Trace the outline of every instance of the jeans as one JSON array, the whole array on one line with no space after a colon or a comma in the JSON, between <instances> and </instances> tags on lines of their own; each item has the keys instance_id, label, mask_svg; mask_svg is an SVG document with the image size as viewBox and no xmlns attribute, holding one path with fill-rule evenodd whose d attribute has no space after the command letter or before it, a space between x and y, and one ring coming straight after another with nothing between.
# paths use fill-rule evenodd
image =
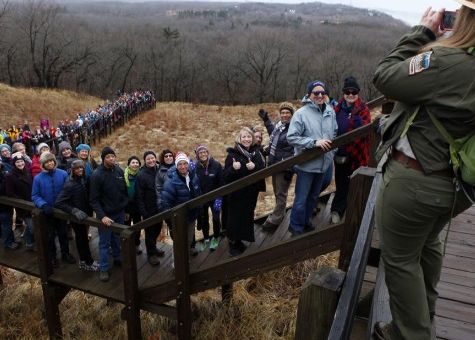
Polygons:
<instances>
[{"instance_id":1,"label":"jeans","mask_svg":"<svg viewBox=\"0 0 475 340\"><path fill-rule=\"evenodd\" d=\"M201 210L197 220L197 226L198 230L202 229L204 239L210 239L209 231L210 227L209 222L209 211L210 209L212 214L213 232L213 236L219 236L221 231L221 222L220 211L213 210L214 200L211 201L204 204L202 210Z\"/></svg>"},{"instance_id":2,"label":"jeans","mask_svg":"<svg viewBox=\"0 0 475 340\"><path fill-rule=\"evenodd\" d=\"M294 202L290 218L290 224L289 229L295 234L300 234L304 233L306 229L312 228L311 221L313 211L316 206L319 194L320 194L324 173L315 173L307 172L297 169L297 178L295 188L295 195Z\"/></svg>"},{"instance_id":3,"label":"jeans","mask_svg":"<svg viewBox=\"0 0 475 340\"><path fill-rule=\"evenodd\" d=\"M119 235L113 232L106 227L98 229L99 237L99 263L100 271L107 271L109 268L109 248L112 248L112 255L114 260L121 260L120 239ZM125 212L121 212L113 215L106 216L112 219L115 223L124 224L125 216Z\"/></svg>"},{"instance_id":4,"label":"jeans","mask_svg":"<svg viewBox=\"0 0 475 340\"><path fill-rule=\"evenodd\" d=\"M1 234L3 239L4 245L6 247L8 247L15 241L13 232L12 227L12 220L13 214L10 212L1 212L0 215L0 220L2 232Z\"/></svg>"},{"instance_id":5,"label":"jeans","mask_svg":"<svg viewBox=\"0 0 475 340\"><path fill-rule=\"evenodd\" d=\"M24 238L26 243L26 246L33 246L35 242L34 235L34 227L32 219L32 217L24 217L23 219L24 223L25 221L26 227L24 234Z\"/></svg>"}]
</instances>

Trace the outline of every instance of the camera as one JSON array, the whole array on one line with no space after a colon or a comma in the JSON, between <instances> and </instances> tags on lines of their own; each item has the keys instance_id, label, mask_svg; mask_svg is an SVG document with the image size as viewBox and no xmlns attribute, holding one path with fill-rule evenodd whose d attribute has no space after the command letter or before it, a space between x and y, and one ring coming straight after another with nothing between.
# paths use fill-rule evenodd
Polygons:
<instances>
[{"instance_id":1,"label":"camera","mask_svg":"<svg viewBox=\"0 0 475 340\"><path fill-rule=\"evenodd\" d=\"M443 30L452 30L456 19L456 16L457 12L455 11L445 11L441 22L440 27Z\"/></svg>"}]
</instances>

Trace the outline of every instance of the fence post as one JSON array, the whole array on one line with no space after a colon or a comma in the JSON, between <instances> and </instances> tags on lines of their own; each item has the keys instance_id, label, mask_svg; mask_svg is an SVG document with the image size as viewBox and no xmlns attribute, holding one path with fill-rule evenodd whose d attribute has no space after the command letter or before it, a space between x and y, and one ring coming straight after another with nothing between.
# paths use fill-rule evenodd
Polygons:
<instances>
[{"instance_id":1,"label":"fence post","mask_svg":"<svg viewBox=\"0 0 475 340\"><path fill-rule=\"evenodd\" d=\"M345 229L340 250L339 264L338 268L344 271L347 271L351 258L361 222L374 177L376 173L376 168L359 167L353 174L350 180L347 202L349 202L346 212L345 222Z\"/></svg>"},{"instance_id":2,"label":"fence post","mask_svg":"<svg viewBox=\"0 0 475 340\"><path fill-rule=\"evenodd\" d=\"M178 339L183 340L191 339L192 316L191 309L191 302L190 297L191 293L189 271L189 252L190 246L188 240L188 230L189 226L188 217L188 209L184 207L175 211L173 227L173 248L174 254L175 276L176 285L178 289L178 295L176 300L177 312L177 331Z\"/></svg>"},{"instance_id":3,"label":"fence post","mask_svg":"<svg viewBox=\"0 0 475 340\"><path fill-rule=\"evenodd\" d=\"M128 339L142 339L140 312L138 290L138 278L136 258L136 250L132 231L128 230L124 230L121 234L121 243L123 259L123 266L122 268L124 284L125 306L125 312L127 323L127 329Z\"/></svg>"},{"instance_id":4,"label":"fence post","mask_svg":"<svg viewBox=\"0 0 475 340\"><path fill-rule=\"evenodd\" d=\"M327 338L331 328L338 301L339 292L344 282L345 273L337 268L323 267L314 272L304 284L300 293L298 305L296 327L295 340L323 340Z\"/></svg>"}]
</instances>

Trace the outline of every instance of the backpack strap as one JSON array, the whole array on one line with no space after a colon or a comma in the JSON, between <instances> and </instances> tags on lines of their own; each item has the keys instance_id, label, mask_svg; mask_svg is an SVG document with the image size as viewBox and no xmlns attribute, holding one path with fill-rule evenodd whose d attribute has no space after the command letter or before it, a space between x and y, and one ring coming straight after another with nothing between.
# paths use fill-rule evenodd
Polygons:
<instances>
[{"instance_id":1,"label":"backpack strap","mask_svg":"<svg viewBox=\"0 0 475 340\"><path fill-rule=\"evenodd\" d=\"M416 116L419 113L420 109L421 106L419 105L414 112L409 118L406 123L402 132L400 136L400 138L405 137Z\"/></svg>"}]
</instances>

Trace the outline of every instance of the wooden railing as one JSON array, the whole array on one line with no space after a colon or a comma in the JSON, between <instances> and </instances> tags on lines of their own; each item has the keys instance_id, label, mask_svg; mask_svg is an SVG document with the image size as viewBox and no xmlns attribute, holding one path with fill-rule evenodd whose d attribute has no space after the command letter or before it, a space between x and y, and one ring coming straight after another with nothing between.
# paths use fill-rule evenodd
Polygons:
<instances>
[{"instance_id":1,"label":"wooden railing","mask_svg":"<svg viewBox=\"0 0 475 340\"><path fill-rule=\"evenodd\" d=\"M173 291L177 301L176 308L178 339L190 339L192 317L190 301L190 295L195 292L213 287L218 282L225 284L257 272L300 261L307 258L342 248L350 249L342 254L344 263L349 261L353 249L351 245L341 245L345 226L341 225L331 231L324 231L320 234L303 235L267 250L267 255L263 257L259 253L241 256L239 259L220 264L219 268L226 271L226 278L216 277L213 285L209 283L209 275L219 276L221 272L209 268L196 273L190 274L188 245L187 220L188 211L218 197L222 197L267 177L320 156L324 153L321 149L315 148L261 170L253 174L182 204L138 223L131 227L114 223L109 227L105 227L98 219L88 218L82 221L75 220L72 216L54 208L54 217L80 224L108 229L120 234L123 262L123 277L125 300L125 306L123 313L127 321L127 331L129 339L141 338L140 308L162 313L171 317L175 316L171 307L146 304L142 303L141 298L143 291L138 288L137 266L134 239L134 233L158 224L167 219L173 220L174 240L173 244L175 277L174 285L167 287ZM62 337L58 305L71 288L60 285L53 285L49 279L53 271L47 250L47 227L44 214L30 202L0 196L0 203L27 210L33 211L36 238L38 243L38 256L49 331L52 337ZM338 137L332 143L332 149L342 146L362 137L373 135L378 123L377 119L370 124ZM371 108L382 106L386 101L382 97L368 103ZM305 253L299 253L299 249L303 249ZM275 263L268 259L278 259ZM289 249L293 249L293 253L289 254ZM346 242L353 242L350 237Z\"/></svg>"}]
</instances>

